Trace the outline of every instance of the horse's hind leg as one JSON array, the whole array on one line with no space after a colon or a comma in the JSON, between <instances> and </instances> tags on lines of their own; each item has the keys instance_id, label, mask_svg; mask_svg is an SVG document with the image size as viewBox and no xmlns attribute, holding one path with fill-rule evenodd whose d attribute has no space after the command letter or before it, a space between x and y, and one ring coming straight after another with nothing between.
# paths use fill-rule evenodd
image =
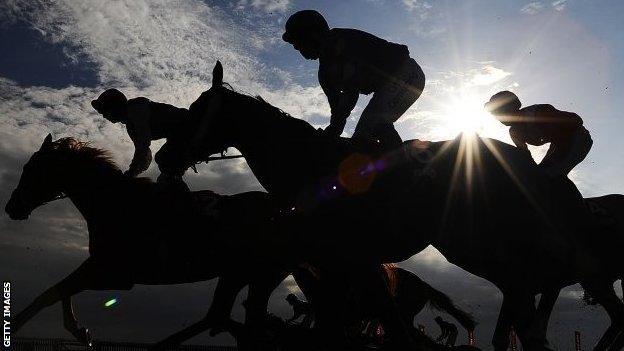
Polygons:
<instances>
[{"instance_id":1,"label":"horse's hind leg","mask_svg":"<svg viewBox=\"0 0 624 351\"><path fill-rule=\"evenodd\" d=\"M78 341L87 345L91 346L91 336L89 330L83 326L79 324L75 316L73 309L71 296L63 298L62 302L63 314L63 321L65 329L69 331Z\"/></svg>"},{"instance_id":2,"label":"horse's hind leg","mask_svg":"<svg viewBox=\"0 0 624 351\"><path fill-rule=\"evenodd\" d=\"M621 349L623 341L621 335L624 330L624 303L616 295L612 285L610 283L597 285L583 284L583 286L607 312L611 321L610 325L594 348L594 351L609 350L617 350Z\"/></svg>"}]
</instances>

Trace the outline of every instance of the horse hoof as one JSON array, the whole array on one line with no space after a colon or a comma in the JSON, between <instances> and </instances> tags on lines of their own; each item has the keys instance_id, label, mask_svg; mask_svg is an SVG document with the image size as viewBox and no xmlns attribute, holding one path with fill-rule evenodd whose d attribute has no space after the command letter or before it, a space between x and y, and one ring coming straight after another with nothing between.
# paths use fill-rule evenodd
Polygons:
<instances>
[{"instance_id":1,"label":"horse hoof","mask_svg":"<svg viewBox=\"0 0 624 351\"><path fill-rule=\"evenodd\" d=\"M84 344L88 347L92 347L93 346L92 341L92 337L90 332L87 328L83 327L78 327L74 332L73 330L72 334L76 339L79 342Z\"/></svg>"}]
</instances>

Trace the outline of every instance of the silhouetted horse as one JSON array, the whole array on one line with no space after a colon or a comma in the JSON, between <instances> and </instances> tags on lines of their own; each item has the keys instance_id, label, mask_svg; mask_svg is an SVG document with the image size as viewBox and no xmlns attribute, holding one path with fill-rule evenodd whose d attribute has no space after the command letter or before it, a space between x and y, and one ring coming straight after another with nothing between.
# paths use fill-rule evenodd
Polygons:
<instances>
[{"instance_id":1,"label":"silhouetted horse","mask_svg":"<svg viewBox=\"0 0 624 351\"><path fill-rule=\"evenodd\" d=\"M264 303L265 308L257 313L265 314L269 295L285 276L285 262L297 262L288 255L296 246L280 235L273 222L274 215L268 193L252 192L229 196L221 196L208 191L193 193L193 197L185 198L158 187L147 179L126 177L109 159L106 153L70 138L60 139L54 143L48 135L40 148L26 164L19 183L6 206L6 211L12 219L27 219L34 209L65 194L74 204L86 220L89 231L89 258L74 272L44 293L13 319L13 332L17 332L22 325L44 308L62 300L65 326L79 341L90 342L88 330L77 323L71 304L71 296L84 290L129 290L135 284L177 284L211 279L220 275L227 281L236 281L239 289L250 283L248 301L255 306ZM215 293L215 302L200 326L206 329L228 317L235 294L223 294L223 289L218 287ZM191 205L193 201L199 202L198 209ZM176 195L178 201L170 202Z\"/></svg>"},{"instance_id":2,"label":"silhouetted horse","mask_svg":"<svg viewBox=\"0 0 624 351\"><path fill-rule=\"evenodd\" d=\"M469 332L473 330L476 324L470 315L458 308L448 296L432 287L414 274L406 270L386 264L381 271L395 302L399 309L406 325L412 328L414 318L428 303L435 309L446 312L458 320ZM328 306L334 306L336 301L341 303L344 299L339 294L347 294L347 304L342 306L336 306L334 312L339 315L341 310L347 315L341 327L341 331L350 324L356 323L366 318L373 318L377 317L370 305L377 302L367 300L366 291L360 291L343 284L322 279L322 274L315 268L309 266L296 268L290 271L284 271L282 277L274 280L270 276L266 281L273 281L274 285L286 278L288 274L292 274L296 282L316 310ZM208 322L203 320L196 323L173 335L157 344L156 348L162 348L171 347L199 334L213 326L211 335L215 335L222 331L227 329L226 325L212 319ZM223 311L229 311L234 301L232 297L236 297L245 283L239 277L232 275L220 277L213 305L219 305ZM253 326L247 325L247 334L251 333L252 328L257 327L261 329L255 331L260 334L264 333L264 320L259 321L252 316L262 316L266 314L270 290L263 295L265 300L259 301L257 296L252 300L247 300L245 304L246 310L246 319L252 322L260 322L260 326ZM321 319L316 321L317 328L325 322ZM266 283L265 287L270 287L271 283ZM248 340L245 347L252 343Z\"/></svg>"},{"instance_id":3,"label":"silhouetted horse","mask_svg":"<svg viewBox=\"0 0 624 351\"><path fill-rule=\"evenodd\" d=\"M84 290L129 290L136 284L156 285L195 282L230 274L250 284L250 298L258 291L272 291L275 286L265 287L261 285L272 281L271 272L278 272L280 278L283 263L276 260L287 255L281 244L289 241L285 238L281 238L273 225L271 203L267 193L252 192L229 196L220 196L209 191L196 192L186 198L159 187L147 179L126 177L109 159L104 151L90 147L71 138L66 138L53 142L48 134L39 151L35 152L24 167L19 183L6 206L6 211L12 219L27 219L34 209L65 194L85 218L89 232L89 258L77 269L57 284L47 290L30 305L12 319L12 331L17 332L22 325L44 308L62 300L65 326L80 341L89 342L90 336L87 329L79 325L73 314L71 303L71 296ZM206 320L229 317L230 310L222 311L220 305L212 305Z\"/></svg>"},{"instance_id":4,"label":"silhouetted horse","mask_svg":"<svg viewBox=\"0 0 624 351\"><path fill-rule=\"evenodd\" d=\"M260 99L238 93L222 86L222 67L217 63L213 77L213 86L191 106L191 113L198 119L199 131L204 133L201 148L194 153L197 161L233 146L242 152L253 172L263 186L280 201L284 209L291 209L309 220L300 236L301 247L309 249L303 259L316 265L331 260L344 266L358 266L362 269L348 269L360 275L368 268L373 272L380 263L404 260L432 244L451 262L494 283L504 294L501 317L510 318L526 349L540 349L546 340L535 339L535 294L543 292L555 296L561 287L582 280L588 288L601 275L600 266L584 248L590 225L587 213L581 206L571 206L560 199L574 196L561 196L531 158L514 147L496 140L465 136L443 142L406 141L401 148L386 155L375 154L374 148L359 147L348 140L325 138L306 122L292 117ZM367 286L368 292L389 304L384 322L390 332L406 337L405 329L382 283ZM375 274L371 273L361 281L375 282ZM327 248L321 257L316 249L321 245ZM605 296L597 291L598 300Z\"/></svg>"},{"instance_id":5,"label":"silhouetted horse","mask_svg":"<svg viewBox=\"0 0 624 351\"><path fill-rule=\"evenodd\" d=\"M429 303L434 308L448 313L459 321L462 326L469 332L474 330L476 323L470 315L458 308L448 296L432 287L414 274L408 271L390 264L383 264L383 278L397 308L400 312L403 320L414 339L419 341L420 346L431 348L430 340L413 325L415 316ZM361 321L377 319L379 315L378 309L383 308L364 291L352 286L342 284L325 278L324 272L312 268L296 270L293 275L297 283L315 311L332 304L337 314L342 313L346 315L345 326L359 325ZM346 301L342 308L334 302ZM340 294L344 294L347 298L337 298ZM327 321L317 320L317 325Z\"/></svg>"},{"instance_id":6,"label":"silhouetted horse","mask_svg":"<svg viewBox=\"0 0 624 351\"><path fill-rule=\"evenodd\" d=\"M290 324L285 322L280 318L269 313L266 317L266 328L264 338L269 340L264 344L268 347L262 350L301 351L307 350L311 351L322 350L322 346L319 344L314 330L297 325ZM229 320L224 329L234 337L240 350L247 350L251 344L253 344L256 336L250 333L246 325L233 320ZM427 341L424 348L433 351L478 351L478 348L464 345L455 347L446 347L435 342L426 336ZM361 344L351 344L345 350L361 351L372 350L386 350L388 349L377 345L366 345Z\"/></svg>"},{"instance_id":7,"label":"silhouetted horse","mask_svg":"<svg viewBox=\"0 0 624 351\"><path fill-rule=\"evenodd\" d=\"M588 244L591 250L599 253L602 274L592 282L592 286L582 284L586 291L586 295L592 297L597 291L601 297L593 302L599 302L610 316L611 324L594 348L594 350L620 350L624 348L624 303L615 293L613 285L616 280L624 278L624 268L621 261L624 244L624 196L619 194L613 194L597 197L584 199L595 219L597 224L592 233L593 238ZM540 333L545 337L547 330L547 323L553 308L555 300L553 296L543 296L542 300L552 299L539 306L537 318L541 323L536 327L541 328ZM509 328L499 331L501 339L509 335ZM620 282L624 286L624 279Z\"/></svg>"}]
</instances>

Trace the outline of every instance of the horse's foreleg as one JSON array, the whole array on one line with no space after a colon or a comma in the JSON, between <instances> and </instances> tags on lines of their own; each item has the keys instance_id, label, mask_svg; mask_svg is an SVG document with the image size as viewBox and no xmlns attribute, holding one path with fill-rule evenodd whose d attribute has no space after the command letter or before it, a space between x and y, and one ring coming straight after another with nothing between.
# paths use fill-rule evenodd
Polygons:
<instances>
[{"instance_id":1,"label":"horse's foreleg","mask_svg":"<svg viewBox=\"0 0 624 351\"><path fill-rule=\"evenodd\" d=\"M370 269L357 270L356 275L359 282L365 284L358 286L364 294L370 293L370 297L372 297L371 306L376 310L373 312L379 316L392 344L400 349L411 349L415 347L423 350L424 344L417 345L412 337L396 304L394 299L389 290L385 278L385 273L381 266Z\"/></svg>"},{"instance_id":2,"label":"horse's foreleg","mask_svg":"<svg viewBox=\"0 0 624 351\"><path fill-rule=\"evenodd\" d=\"M88 259L73 272L58 283L40 295L28 306L13 318L12 323L13 332L16 332L29 320L37 314L43 309L50 306L63 299L68 298L77 293L85 289L85 282L91 271L91 265Z\"/></svg>"},{"instance_id":3,"label":"horse's foreleg","mask_svg":"<svg viewBox=\"0 0 624 351\"><path fill-rule=\"evenodd\" d=\"M250 282L248 294L245 306L245 326L249 335L249 342L238 346L243 351L245 347L258 350L267 349L265 334L265 324L269 300L272 293L283 280L288 276L288 272L281 269L275 269L262 275Z\"/></svg>"},{"instance_id":4,"label":"horse's foreleg","mask_svg":"<svg viewBox=\"0 0 624 351\"><path fill-rule=\"evenodd\" d=\"M229 320L232 307L239 292L247 283L247 279L237 274L228 274L220 277L213 296L213 300L205 317L199 321L171 335L152 346L150 350L161 350L169 347L176 346L189 339L209 329L214 328L210 335L213 336L224 330Z\"/></svg>"},{"instance_id":5,"label":"horse's foreleg","mask_svg":"<svg viewBox=\"0 0 624 351\"><path fill-rule=\"evenodd\" d=\"M509 298L503 297L503 301L500 310L492 341L493 346L495 351L505 351L508 349L510 337L511 329Z\"/></svg>"},{"instance_id":6,"label":"horse's foreleg","mask_svg":"<svg viewBox=\"0 0 624 351\"><path fill-rule=\"evenodd\" d=\"M549 350L545 342L545 340L534 334L532 326L535 321L536 314L535 301L535 296L530 293L514 293L510 296L510 303L509 307L512 324L513 325L522 344L524 350Z\"/></svg>"},{"instance_id":7,"label":"horse's foreleg","mask_svg":"<svg viewBox=\"0 0 624 351\"><path fill-rule=\"evenodd\" d=\"M556 288L557 289L548 290L542 294L537 308L535 320L532 327L532 332L536 338L544 340L544 344L548 344L547 337L547 333L549 320L553 309L559 295L560 289Z\"/></svg>"},{"instance_id":8,"label":"horse's foreleg","mask_svg":"<svg viewBox=\"0 0 624 351\"><path fill-rule=\"evenodd\" d=\"M594 350L620 350L623 339L617 335L621 335L624 330L624 303L616 295L612 285L608 284L599 286L600 285L583 284L584 289L588 290L600 305L605 309L609 316L611 321L610 325L594 348Z\"/></svg>"},{"instance_id":9,"label":"horse's foreleg","mask_svg":"<svg viewBox=\"0 0 624 351\"><path fill-rule=\"evenodd\" d=\"M73 309L71 296L68 296L62 299L63 315L63 321L65 329L69 331L78 341L87 345L91 346L91 336L89 330L83 326L79 324L75 316Z\"/></svg>"}]
</instances>

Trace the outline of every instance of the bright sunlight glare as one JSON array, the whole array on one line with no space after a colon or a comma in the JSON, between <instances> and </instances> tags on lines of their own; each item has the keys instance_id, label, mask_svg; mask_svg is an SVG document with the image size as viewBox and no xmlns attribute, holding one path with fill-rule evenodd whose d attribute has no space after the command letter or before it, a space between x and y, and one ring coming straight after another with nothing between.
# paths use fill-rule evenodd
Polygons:
<instances>
[{"instance_id":1,"label":"bright sunlight glare","mask_svg":"<svg viewBox=\"0 0 624 351\"><path fill-rule=\"evenodd\" d=\"M454 135L461 133L475 133L480 135L486 133L499 132L500 128L500 123L493 118L484 108L484 98L468 93L464 93L450 99L443 112L443 123L444 128Z\"/></svg>"}]
</instances>

